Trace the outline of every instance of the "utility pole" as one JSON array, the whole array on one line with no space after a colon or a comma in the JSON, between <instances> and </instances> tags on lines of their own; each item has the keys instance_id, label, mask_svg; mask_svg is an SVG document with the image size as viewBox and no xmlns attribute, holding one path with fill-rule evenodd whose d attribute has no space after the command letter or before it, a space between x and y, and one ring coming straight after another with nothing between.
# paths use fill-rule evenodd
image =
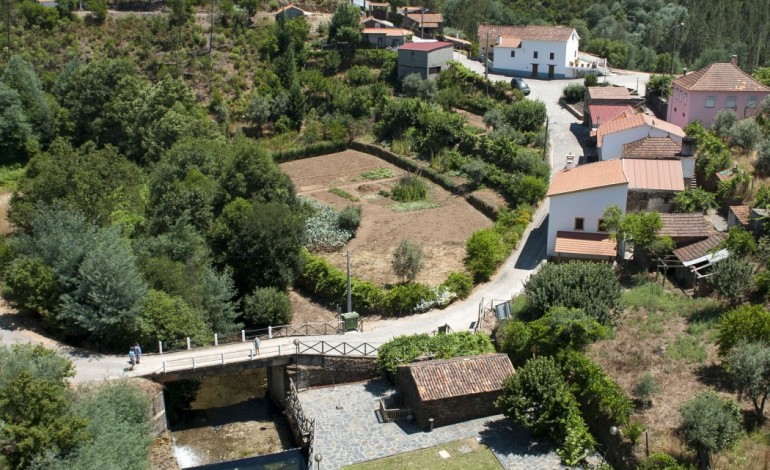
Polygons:
<instances>
[{"instance_id":1,"label":"utility pole","mask_svg":"<svg viewBox=\"0 0 770 470\"><path fill-rule=\"evenodd\" d=\"M350 263L350 253L351 252L347 251L347 313L352 312L352 305L351 286Z\"/></svg>"}]
</instances>

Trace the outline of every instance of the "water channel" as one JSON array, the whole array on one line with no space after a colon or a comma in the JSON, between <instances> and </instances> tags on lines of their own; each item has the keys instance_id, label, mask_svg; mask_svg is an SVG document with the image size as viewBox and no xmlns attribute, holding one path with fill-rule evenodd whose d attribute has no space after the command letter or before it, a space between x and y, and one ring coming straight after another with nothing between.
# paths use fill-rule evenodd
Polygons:
<instances>
[{"instance_id":1,"label":"water channel","mask_svg":"<svg viewBox=\"0 0 770 470\"><path fill-rule=\"evenodd\" d=\"M179 467L184 468L273 453L293 447L289 425L281 410L266 395L267 382L264 369L256 369L243 373L202 378L194 381L181 381L168 384L165 395L171 433L174 441L174 451Z\"/></svg>"}]
</instances>

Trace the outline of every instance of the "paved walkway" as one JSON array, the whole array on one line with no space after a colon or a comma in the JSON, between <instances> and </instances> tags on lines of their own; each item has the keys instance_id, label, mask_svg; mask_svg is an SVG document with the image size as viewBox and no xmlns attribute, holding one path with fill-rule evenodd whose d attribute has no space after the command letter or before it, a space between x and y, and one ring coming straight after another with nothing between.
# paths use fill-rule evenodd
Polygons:
<instances>
[{"instance_id":1,"label":"paved walkway","mask_svg":"<svg viewBox=\"0 0 770 470\"><path fill-rule=\"evenodd\" d=\"M314 445L315 453L323 455L323 469L336 469L352 464L446 443L469 437L477 437L493 451L505 469L551 470L563 468L559 458L548 443L534 441L525 430L514 425L501 415L492 416L436 428L433 432L425 432L415 424L380 422L375 411L379 408L379 397L395 392L385 380L310 390L298 394L307 418L316 419L316 429Z\"/></svg>"}]
</instances>

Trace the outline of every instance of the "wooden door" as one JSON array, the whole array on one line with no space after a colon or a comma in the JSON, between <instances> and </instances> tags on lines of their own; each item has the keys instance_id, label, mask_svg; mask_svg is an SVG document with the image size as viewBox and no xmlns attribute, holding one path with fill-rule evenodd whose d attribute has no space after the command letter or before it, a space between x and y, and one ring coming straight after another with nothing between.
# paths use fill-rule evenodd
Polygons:
<instances>
[{"instance_id":1,"label":"wooden door","mask_svg":"<svg viewBox=\"0 0 770 470\"><path fill-rule=\"evenodd\" d=\"M533 78L537 78L538 74L538 64L532 64L532 73L531 77Z\"/></svg>"},{"instance_id":2,"label":"wooden door","mask_svg":"<svg viewBox=\"0 0 770 470\"><path fill-rule=\"evenodd\" d=\"M553 79L555 75L555 65L549 65L548 68L548 77L549 79Z\"/></svg>"}]
</instances>

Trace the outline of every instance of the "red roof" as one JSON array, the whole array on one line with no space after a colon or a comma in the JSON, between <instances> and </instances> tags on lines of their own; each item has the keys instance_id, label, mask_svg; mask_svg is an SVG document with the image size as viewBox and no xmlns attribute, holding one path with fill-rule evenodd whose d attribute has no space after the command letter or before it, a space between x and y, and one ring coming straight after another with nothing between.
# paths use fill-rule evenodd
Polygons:
<instances>
[{"instance_id":1,"label":"red roof","mask_svg":"<svg viewBox=\"0 0 770 470\"><path fill-rule=\"evenodd\" d=\"M633 113L633 108L629 105L593 105L589 105L589 111L593 125L598 126L612 120L626 112Z\"/></svg>"},{"instance_id":2,"label":"red roof","mask_svg":"<svg viewBox=\"0 0 770 470\"><path fill-rule=\"evenodd\" d=\"M621 116L611 121L600 125L597 131L597 146L601 147L603 142L603 136L645 125L655 128L667 133L681 137L685 137L685 132L680 127L663 120L644 114L637 114L626 117Z\"/></svg>"},{"instance_id":3,"label":"red roof","mask_svg":"<svg viewBox=\"0 0 770 470\"><path fill-rule=\"evenodd\" d=\"M684 182L682 170L682 166L679 160L634 159L626 159L621 159L623 166L623 172L628 180L629 185L629 189L642 190L665 191L684 191Z\"/></svg>"},{"instance_id":4,"label":"red roof","mask_svg":"<svg viewBox=\"0 0 770 470\"><path fill-rule=\"evenodd\" d=\"M417 51L422 51L429 52L441 49L447 47L453 47L453 43L438 41L433 42L415 42L407 43L401 46L398 50Z\"/></svg>"},{"instance_id":5,"label":"red roof","mask_svg":"<svg viewBox=\"0 0 770 470\"><path fill-rule=\"evenodd\" d=\"M681 152L682 145L669 137L646 137L636 141L623 145L623 157L651 158L672 157L678 156Z\"/></svg>"},{"instance_id":6,"label":"red roof","mask_svg":"<svg viewBox=\"0 0 770 470\"><path fill-rule=\"evenodd\" d=\"M465 356L442 360L434 360L414 363L398 367L400 371L404 371L413 378L420 401L428 401L501 391L503 387L504 380L515 373L515 369L506 354L486 354L475 356Z\"/></svg>"},{"instance_id":7,"label":"red roof","mask_svg":"<svg viewBox=\"0 0 770 470\"><path fill-rule=\"evenodd\" d=\"M602 87L587 87L588 96L593 100L598 99L628 100L633 98L628 89L624 87L608 86Z\"/></svg>"},{"instance_id":8,"label":"red roof","mask_svg":"<svg viewBox=\"0 0 770 470\"><path fill-rule=\"evenodd\" d=\"M762 92L769 93L770 89L756 80L737 66L730 63L715 63L706 67L675 79L673 83L691 91Z\"/></svg>"},{"instance_id":9,"label":"red roof","mask_svg":"<svg viewBox=\"0 0 770 470\"><path fill-rule=\"evenodd\" d=\"M727 234L721 232L717 232L705 240L694 243L674 250L673 253L681 262L689 262L704 256L709 253L715 251L723 241L727 240Z\"/></svg>"},{"instance_id":10,"label":"red roof","mask_svg":"<svg viewBox=\"0 0 770 470\"><path fill-rule=\"evenodd\" d=\"M663 160L627 159L623 158L597 162L578 166L569 170L563 170L556 174L549 188L547 196L552 196L617 185L628 184L628 190L635 190L684 191L684 183L681 164L678 160Z\"/></svg>"},{"instance_id":11,"label":"red roof","mask_svg":"<svg viewBox=\"0 0 770 470\"><path fill-rule=\"evenodd\" d=\"M616 247L616 243L610 239L609 234L605 233L577 232L571 231L558 231L556 239L555 252L559 255L581 255L593 257L613 257L617 255Z\"/></svg>"},{"instance_id":12,"label":"red roof","mask_svg":"<svg viewBox=\"0 0 770 470\"><path fill-rule=\"evenodd\" d=\"M602 161L578 166L569 170L563 170L556 174L549 188L547 195L551 196L569 193L602 187L627 184L627 180L623 172L623 166L620 159Z\"/></svg>"},{"instance_id":13,"label":"red roof","mask_svg":"<svg viewBox=\"0 0 770 470\"><path fill-rule=\"evenodd\" d=\"M746 205L742 205L740 206L729 206L730 211L732 211L739 223L744 227L750 225L750 207Z\"/></svg>"},{"instance_id":14,"label":"red roof","mask_svg":"<svg viewBox=\"0 0 770 470\"><path fill-rule=\"evenodd\" d=\"M488 32L491 42L497 42L496 37L500 35L518 38L525 40L556 41L563 42L568 41L575 30L574 28L562 26L533 26L535 25L521 26L486 25L480 24L477 30L479 39L486 37Z\"/></svg>"},{"instance_id":15,"label":"red roof","mask_svg":"<svg viewBox=\"0 0 770 470\"><path fill-rule=\"evenodd\" d=\"M443 18L442 14L438 13L415 13L406 15L409 19L418 24L420 24L424 21L425 25L436 25L443 22Z\"/></svg>"},{"instance_id":16,"label":"red roof","mask_svg":"<svg viewBox=\"0 0 770 470\"><path fill-rule=\"evenodd\" d=\"M398 28L365 28L362 30L362 34L367 35L372 34L376 35L378 34L382 34L386 36L402 36L413 35L412 31L404 29Z\"/></svg>"}]
</instances>

